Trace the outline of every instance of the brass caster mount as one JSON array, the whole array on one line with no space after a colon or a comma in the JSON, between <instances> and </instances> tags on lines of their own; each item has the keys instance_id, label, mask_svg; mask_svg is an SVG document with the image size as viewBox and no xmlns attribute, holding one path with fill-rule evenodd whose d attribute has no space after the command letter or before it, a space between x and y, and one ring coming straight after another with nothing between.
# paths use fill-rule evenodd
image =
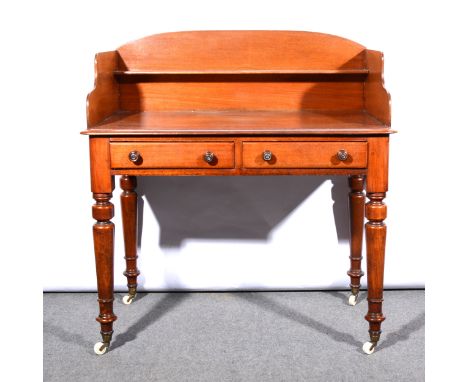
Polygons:
<instances>
[{"instance_id":1,"label":"brass caster mount","mask_svg":"<svg viewBox=\"0 0 468 382\"><path fill-rule=\"evenodd\" d=\"M95 354L100 355L101 355L105 354L108 350L109 349L112 336L113 332L107 333L102 333L101 331L101 333L103 340L102 342L97 342L94 346L94 350Z\"/></svg>"},{"instance_id":2,"label":"brass caster mount","mask_svg":"<svg viewBox=\"0 0 468 382\"><path fill-rule=\"evenodd\" d=\"M136 294L137 294L136 288L131 287L130 286L128 295L127 295L122 298L122 302L126 305L127 305L131 304L134 299L136 298Z\"/></svg>"}]
</instances>

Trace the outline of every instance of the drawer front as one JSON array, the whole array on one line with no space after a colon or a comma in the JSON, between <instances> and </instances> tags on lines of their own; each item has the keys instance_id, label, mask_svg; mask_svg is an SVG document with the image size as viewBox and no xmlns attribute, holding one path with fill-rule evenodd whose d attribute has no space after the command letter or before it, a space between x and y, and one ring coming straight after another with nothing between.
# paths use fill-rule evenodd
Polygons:
<instances>
[{"instance_id":1,"label":"drawer front","mask_svg":"<svg viewBox=\"0 0 468 382\"><path fill-rule=\"evenodd\" d=\"M365 168L367 165L367 142L273 142L243 142L243 168Z\"/></svg>"},{"instance_id":2,"label":"drawer front","mask_svg":"<svg viewBox=\"0 0 468 382\"><path fill-rule=\"evenodd\" d=\"M234 142L114 142L110 144L111 168L201 168L205 169L228 168L234 168ZM205 159L205 153L211 153L214 155L209 163L210 155Z\"/></svg>"}]
</instances>

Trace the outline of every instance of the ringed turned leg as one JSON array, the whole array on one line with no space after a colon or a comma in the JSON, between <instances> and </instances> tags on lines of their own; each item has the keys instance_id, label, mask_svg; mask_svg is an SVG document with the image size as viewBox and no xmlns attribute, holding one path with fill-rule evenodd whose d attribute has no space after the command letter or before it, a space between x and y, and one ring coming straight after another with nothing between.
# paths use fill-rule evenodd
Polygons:
<instances>
[{"instance_id":1,"label":"ringed turned leg","mask_svg":"<svg viewBox=\"0 0 468 382\"><path fill-rule=\"evenodd\" d=\"M386 226L384 222L387 215L387 208L383 201L386 195L388 188L388 136L368 138L368 171L366 181L366 186L367 196L369 200L365 208L365 214L368 221L365 226L367 255L368 307L368 312L365 318L369 323L369 328L370 342L366 342L363 347L364 352L372 354L380 338L381 330L381 323L386 319L382 311L383 295L384 267L386 236Z\"/></svg>"},{"instance_id":2,"label":"ringed turned leg","mask_svg":"<svg viewBox=\"0 0 468 382\"><path fill-rule=\"evenodd\" d=\"M123 299L124 304L130 304L136 296L137 290L137 278L140 272L137 268L137 195L135 191L137 184L135 176L123 175L120 180L120 185L123 191L121 195L121 202L125 251L126 269L123 274L127 277L128 294Z\"/></svg>"},{"instance_id":3,"label":"ringed turned leg","mask_svg":"<svg viewBox=\"0 0 468 382\"><path fill-rule=\"evenodd\" d=\"M369 323L370 342L364 344L363 348L366 353L372 353L380 338L381 330L381 323L386 319L382 312L383 294L383 283L386 231L386 224L383 222L386 217L386 205L382 202L385 197L385 193L368 193L369 202L366 205L366 216L368 220L366 224L367 265L368 283L368 312L365 318Z\"/></svg>"},{"instance_id":4,"label":"ringed turned leg","mask_svg":"<svg viewBox=\"0 0 468 382\"><path fill-rule=\"evenodd\" d=\"M113 274L114 232L114 225L111 221L114 214L113 204L110 201L113 193L94 193L93 198L97 201L93 206L93 217L97 220L93 227L93 234L95 255L97 279L98 298L100 315L95 319L101 324L101 330L102 342L98 342L94 348L96 354L104 354L110 346L113 332L113 323L117 318L113 311L113 289L114 285Z\"/></svg>"},{"instance_id":5,"label":"ringed turned leg","mask_svg":"<svg viewBox=\"0 0 468 382\"><path fill-rule=\"evenodd\" d=\"M95 202L92 209L92 215L96 222L93 227L94 250L95 254L99 311L99 316L95 319L100 323L101 329L102 342L98 342L94 348L95 354L104 354L110 346L113 332L113 323L117 318L113 312L114 266L114 225L111 221L114 215L114 210L113 205L110 201L114 187L114 178L111 174L110 168L109 145L109 139L104 137L90 137L91 188Z\"/></svg>"},{"instance_id":6,"label":"ringed turned leg","mask_svg":"<svg viewBox=\"0 0 468 382\"><path fill-rule=\"evenodd\" d=\"M350 242L350 268L347 273L350 278L350 282L351 294L348 301L350 305L354 306L356 304L361 285L360 280L364 274L361 269L362 249L364 226L364 217L365 195L363 191L364 187L364 175L354 175L349 177L349 186L351 190L349 194L350 228L351 239Z\"/></svg>"}]
</instances>

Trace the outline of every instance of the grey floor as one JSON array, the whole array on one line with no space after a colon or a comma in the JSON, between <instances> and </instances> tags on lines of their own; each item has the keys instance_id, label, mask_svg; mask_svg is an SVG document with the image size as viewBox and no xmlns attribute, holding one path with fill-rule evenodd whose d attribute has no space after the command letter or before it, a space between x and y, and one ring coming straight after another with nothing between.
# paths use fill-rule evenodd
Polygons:
<instances>
[{"instance_id":1,"label":"grey floor","mask_svg":"<svg viewBox=\"0 0 468 382\"><path fill-rule=\"evenodd\" d=\"M385 291L384 311L387 317L378 350L368 357L361 350L361 343L368 340L367 323L364 318L367 306L364 291L357 305L353 307L347 305L347 292L247 292L225 293L143 293L130 305L124 305L121 301L122 294L116 294L115 312L119 318L114 325L114 337L110 351L102 356L94 355L93 344L100 340L98 324L94 321L97 311L96 293L44 293L44 381L141 381L370 381L424 381L424 329L425 323L424 290Z\"/></svg>"}]
</instances>

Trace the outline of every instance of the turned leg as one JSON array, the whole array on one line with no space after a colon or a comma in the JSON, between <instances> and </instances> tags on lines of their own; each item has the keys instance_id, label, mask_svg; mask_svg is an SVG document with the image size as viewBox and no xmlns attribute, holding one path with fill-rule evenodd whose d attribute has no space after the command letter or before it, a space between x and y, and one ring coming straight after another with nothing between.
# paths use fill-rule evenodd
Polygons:
<instances>
[{"instance_id":1,"label":"turned leg","mask_svg":"<svg viewBox=\"0 0 468 382\"><path fill-rule=\"evenodd\" d=\"M127 277L128 295L123 298L123 302L126 304L130 304L136 296L137 290L137 278L140 272L137 268L137 195L135 191L137 184L135 176L123 175L120 180L120 184L123 191L121 195L121 201L123 228L125 248L126 269L123 274Z\"/></svg>"},{"instance_id":2,"label":"turned leg","mask_svg":"<svg viewBox=\"0 0 468 382\"><path fill-rule=\"evenodd\" d=\"M367 265L368 293L368 312L365 317L369 324L370 343L364 344L364 351L368 352L372 352L380 338L381 330L381 323L386 319L382 312L383 292L384 265L386 232L386 226L384 222L387 212L386 205L382 202L385 197L385 193L381 193L368 193L369 202L366 205L365 211L367 220L366 227Z\"/></svg>"},{"instance_id":3,"label":"turned leg","mask_svg":"<svg viewBox=\"0 0 468 382\"><path fill-rule=\"evenodd\" d=\"M387 215L387 208L383 201L386 195L388 188L388 159L389 149L388 145L389 141L388 136L383 136L379 137L371 137L367 138L368 146L368 166L366 180L366 192L369 200L365 207L365 215L368 221L365 226L366 240L367 277L368 287L368 312L365 318L369 323L370 342L366 342L363 347L365 353L370 354L373 352L380 338L381 330L381 323L386 319L382 313L383 291L385 246L386 238L386 226L384 222Z\"/></svg>"},{"instance_id":4,"label":"turned leg","mask_svg":"<svg viewBox=\"0 0 468 382\"><path fill-rule=\"evenodd\" d=\"M110 221L114 215L113 205L110 201L113 193L93 193L93 197L96 202L93 206L92 212L93 218L97 220L93 227L93 234L95 255L97 279L98 298L100 314L96 319L100 324L101 328L102 342L98 342L95 347L96 354L102 354L106 352L110 344L113 332L113 323L117 318L113 311L113 289L114 285L113 274L114 230L114 224Z\"/></svg>"},{"instance_id":5,"label":"turned leg","mask_svg":"<svg viewBox=\"0 0 468 382\"><path fill-rule=\"evenodd\" d=\"M349 194L350 228L351 239L350 242L350 268L347 273L350 278L351 295L349 298L349 304L352 305L356 304L361 285L360 280L364 274L361 269L363 235L364 229L364 214L365 196L363 191L364 185L364 175L354 175L349 177L349 186L351 190Z\"/></svg>"}]
</instances>

